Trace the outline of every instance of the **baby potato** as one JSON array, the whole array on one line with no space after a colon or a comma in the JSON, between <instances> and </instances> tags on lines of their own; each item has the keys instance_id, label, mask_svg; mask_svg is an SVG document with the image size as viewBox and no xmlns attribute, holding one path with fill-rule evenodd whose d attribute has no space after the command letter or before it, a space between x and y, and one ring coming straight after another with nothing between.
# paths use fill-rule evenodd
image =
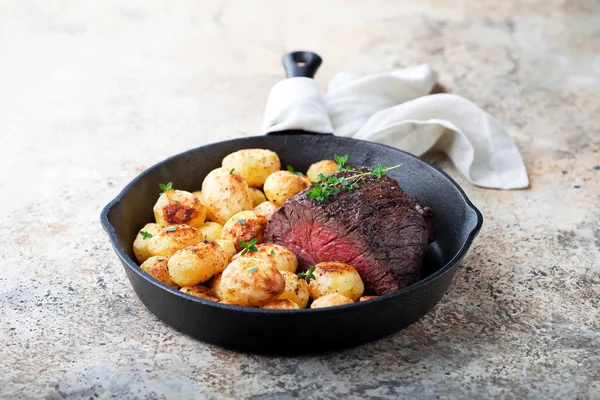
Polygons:
<instances>
[{"instance_id":1,"label":"baby potato","mask_svg":"<svg viewBox=\"0 0 600 400\"><path fill-rule=\"evenodd\" d=\"M223 301L224 298L221 283L222 273L220 273L213 278L208 282L208 286L213 292L220 301Z\"/></svg>"},{"instance_id":2,"label":"baby potato","mask_svg":"<svg viewBox=\"0 0 600 400\"><path fill-rule=\"evenodd\" d=\"M198 228L200 232L204 235L204 239L208 241L213 241L220 238L221 233L223 226L215 222L206 222Z\"/></svg>"},{"instance_id":3,"label":"baby potato","mask_svg":"<svg viewBox=\"0 0 600 400\"><path fill-rule=\"evenodd\" d=\"M361 296L359 300L361 302L370 300L375 298L379 296Z\"/></svg>"},{"instance_id":4,"label":"baby potato","mask_svg":"<svg viewBox=\"0 0 600 400\"><path fill-rule=\"evenodd\" d=\"M268 262L279 271L287 271L295 274L298 264L295 254L285 247L277 244L269 243L263 243L256 246L259 251L253 252L248 252L243 256L240 252L233 257L234 260L242 257L251 258L256 258L264 260Z\"/></svg>"},{"instance_id":5,"label":"baby potato","mask_svg":"<svg viewBox=\"0 0 600 400\"><path fill-rule=\"evenodd\" d=\"M140 265L141 269L156 279L168 285L177 289L180 287L178 285L170 279L169 273L167 265L168 261L168 257L156 256L149 258Z\"/></svg>"},{"instance_id":6,"label":"baby potato","mask_svg":"<svg viewBox=\"0 0 600 400\"><path fill-rule=\"evenodd\" d=\"M280 300L286 299L291 301L295 303L299 308L306 308L309 300L309 289L308 285L304 279L298 277L295 273L284 271L280 271L285 280L285 288L283 293L279 297Z\"/></svg>"},{"instance_id":7,"label":"baby potato","mask_svg":"<svg viewBox=\"0 0 600 400\"><path fill-rule=\"evenodd\" d=\"M216 239L215 242L218 243L225 252L226 253L228 262L230 262L232 258L237 252L234 242L230 240L220 239Z\"/></svg>"},{"instance_id":8,"label":"baby potato","mask_svg":"<svg viewBox=\"0 0 600 400\"><path fill-rule=\"evenodd\" d=\"M246 306L261 306L278 297L285 289L285 280L281 273L267 262L263 260L251 258L241 258L231 262L223 272L220 283L220 289L225 303Z\"/></svg>"},{"instance_id":9,"label":"baby potato","mask_svg":"<svg viewBox=\"0 0 600 400\"><path fill-rule=\"evenodd\" d=\"M258 189L253 188L249 188L249 193L252 200L253 207L255 207L261 204L262 203L267 201L265 196L263 192Z\"/></svg>"},{"instance_id":10,"label":"baby potato","mask_svg":"<svg viewBox=\"0 0 600 400\"><path fill-rule=\"evenodd\" d=\"M202 192L200 191L195 191L191 193L196 196L199 200L201 203L202 201Z\"/></svg>"},{"instance_id":11,"label":"baby potato","mask_svg":"<svg viewBox=\"0 0 600 400\"><path fill-rule=\"evenodd\" d=\"M279 299L277 300L272 300L261 307L261 308L268 309L299 309L300 307L294 302L290 300L285 299L283 300Z\"/></svg>"},{"instance_id":12,"label":"baby potato","mask_svg":"<svg viewBox=\"0 0 600 400\"><path fill-rule=\"evenodd\" d=\"M311 298L316 299L333 293L337 293L345 296L354 301L358 300L362 295L364 291L364 284L359 274L355 268L347 264L336 262L323 262L315 265L314 273L315 279L311 280L309 286L309 290Z\"/></svg>"},{"instance_id":13,"label":"baby potato","mask_svg":"<svg viewBox=\"0 0 600 400\"><path fill-rule=\"evenodd\" d=\"M269 175L281 169L281 164L278 155L273 151L262 149L243 149L230 154L225 157L222 162L222 166L228 173L233 169L233 174L238 174L245 179L249 186L254 188L258 188L262 186Z\"/></svg>"},{"instance_id":14,"label":"baby potato","mask_svg":"<svg viewBox=\"0 0 600 400\"><path fill-rule=\"evenodd\" d=\"M308 179L312 182L318 182L319 180L318 175L321 173L326 176L330 174L336 173L339 169L338 165L335 161L331 160L322 160L312 164L307 171L307 175Z\"/></svg>"},{"instance_id":15,"label":"baby potato","mask_svg":"<svg viewBox=\"0 0 600 400\"><path fill-rule=\"evenodd\" d=\"M196 228L186 225L172 225L164 228L150 239L148 242L148 251L151 256L171 256L180 250L186 247L203 241L205 236Z\"/></svg>"},{"instance_id":16,"label":"baby potato","mask_svg":"<svg viewBox=\"0 0 600 400\"><path fill-rule=\"evenodd\" d=\"M257 239L257 243L262 243L264 232L267 226L267 218L258 215L253 211L241 211L230 218L225 224L221 233L221 239L232 240L236 247L237 251L243 250L238 241L244 241L248 242L253 239Z\"/></svg>"},{"instance_id":17,"label":"baby potato","mask_svg":"<svg viewBox=\"0 0 600 400\"><path fill-rule=\"evenodd\" d=\"M157 234L161 229L159 225L154 223L148 223L142 228L136 237L133 244L133 251L136 258L138 262L142 263L148 259L151 255L148 249L148 244L153 236ZM141 232L146 232L143 236Z\"/></svg>"},{"instance_id":18,"label":"baby potato","mask_svg":"<svg viewBox=\"0 0 600 400\"><path fill-rule=\"evenodd\" d=\"M230 175L229 170L222 168L217 168L209 173L204 180L202 184L202 203L206 206L207 218L222 225L235 214L244 210L252 210L252 200L250 196L247 183L240 175L234 173Z\"/></svg>"},{"instance_id":19,"label":"baby potato","mask_svg":"<svg viewBox=\"0 0 600 400\"><path fill-rule=\"evenodd\" d=\"M263 190L268 200L272 202L277 206L281 206L287 199L293 196L302 190L308 187L308 184L299 176L287 171L277 171L269 176L265 182Z\"/></svg>"},{"instance_id":20,"label":"baby potato","mask_svg":"<svg viewBox=\"0 0 600 400\"><path fill-rule=\"evenodd\" d=\"M193 286L207 281L224 270L227 265L227 256L223 249L215 242L205 242L189 246L177 252L169 259L168 264L169 274L172 280L180 286L185 287Z\"/></svg>"},{"instance_id":21,"label":"baby potato","mask_svg":"<svg viewBox=\"0 0 600 400\"><path fill-rule=\"evenodd\" d=\"M190 287L183 287L179 290L184 293L185 293L208 300L212 301L219 302L219 299L213 291L207 287L202 285L198 285Z\"/></svg>"},{"instance_id":22,"label":"baby potato","mask_svg":"<svg viewBox=\"0 0 600 400\"><path fill-rule=\"evenodd\" d=\"M265 201L254 208L254 212L259 215L261 215L268 219L277 209L278 207L273 203L269 201Z\"/></svg>"},{"instance_id":23,"label":"baby potato","mask_svg":"<svg viewBox=\"0 0 600 400\"><path fill-rule=\"evenodd\" d=\"M196 196L189 192L178 190L168 190L161 194L153 209L157 225L166 226L184 224L197 228L204 224L206 216L205 208Z\"/></svg>"},{"instance_id":24,"label":"baby potato","mask_svg":"<svg viewBox=\"0 0 600 400\"><path fill-rule=\"evenodd\" d=\"M351 299L343 295L336 293L332 293L321 297L315 300L311 305L311 309L331 307L354 303Z\"/></svg>"}]
</instances>

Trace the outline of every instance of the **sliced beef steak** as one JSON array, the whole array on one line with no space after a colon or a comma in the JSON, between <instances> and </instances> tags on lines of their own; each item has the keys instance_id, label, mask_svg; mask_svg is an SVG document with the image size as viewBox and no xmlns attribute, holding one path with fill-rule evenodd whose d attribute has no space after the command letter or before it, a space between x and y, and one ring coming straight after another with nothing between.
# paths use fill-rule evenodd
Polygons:
<instances>
[{"instance_id":1,"label":"sliced beef steak","mask_svg":"<svg viewBox=\"0 0 600 400\"><path fill-rule=\"evenodd\" d=\"M341 189L339 195L331 196L326 204L307 197L308 188L284 203L270 218L265 235L265 241L284 245L297 255L301 271L317 263L327 261L336 261L351 264L357 269L365 284L365 294L382 295L399 289L418 281L421 276L421 264L428 245L435 238L431 224L432 210L421 205L401 189L396 181L388 177L368 176L353 193ZM349 172L338 172L337 176L349 175Z\"/></svg>"}]
</instances>

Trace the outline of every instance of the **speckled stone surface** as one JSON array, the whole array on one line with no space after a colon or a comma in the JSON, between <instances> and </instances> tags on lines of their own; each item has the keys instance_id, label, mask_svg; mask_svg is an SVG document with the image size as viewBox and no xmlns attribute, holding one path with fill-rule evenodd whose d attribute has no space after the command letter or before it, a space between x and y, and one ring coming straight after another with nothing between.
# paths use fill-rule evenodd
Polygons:
<instances>
[{"instance_id":1,"label":"speckled stone surface","mask_svg":"<svg viewBox=\"0 0 600 400\"><path fill-rule=\"evenodd\" d=\"M196 398L200 399L385 398L525 398L600 399L600 3L594 0L526 1L281 1L29 1L0 1L0 132L2 147L0 162L0 259L0 398ZM280 58L284 52L300 48L315 50L326 60L316 80L324 87L334 71L374 72L424 62L432 64L447 90L474 100L507 126L521 150L532 180L530 189L517 191L486 190L470 186L444 159L435 162L459 181L487 221L443 301L429 314L409 329L370 345L317 357L279 358L240 354L194 341L158 321L135 296L99 224L100 209L135 175L167 156L212 141L256 133L269 88L282 77Z\"/></svg>"}]
</instances>

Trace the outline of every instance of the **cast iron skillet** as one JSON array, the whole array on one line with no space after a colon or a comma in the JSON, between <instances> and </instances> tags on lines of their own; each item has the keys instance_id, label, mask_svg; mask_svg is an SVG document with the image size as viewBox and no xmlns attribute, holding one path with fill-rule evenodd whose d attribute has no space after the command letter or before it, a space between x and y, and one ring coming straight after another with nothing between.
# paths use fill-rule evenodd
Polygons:
<instances>
[{"instance_id":1,"label":"cast iron skillet","mask_svg":"<svg viewBox=\"0 0 600 400\"><path fill-rule=\"evenodd\" d=\"M226 141L196 148L172 157L146 170L125 187L121 193L102 210L101 221L136 293L149 310L169 325L200 340L237 350L266 353L291 353L316 352L353 346L384 337L400 330L424 316L444 295L456 270L482 225L482 216L458 185L445 173L412 155L385 145L305 131L290 130L259 136ZM404 164L401 168L390 171L389 176L397 180L406 192L417 197L423 205L432 207L435 211L434 224L437 231L437 240L429 246L424 264L422 280L401 290L369 301L325 309L275 310L240 307L212 302L182 293L150 277L139 268L132 251L133 240L144 224L153 220L152 208L157 198L158 184L172 181L175 188L190 191L200 190L203 178L213 169L221 166L221 161L227 154L245 148L265 148L276 152L284 165L291 165L304 172L311 163L324 159L331 159L334 154L348 154L351 162L357 165L389 165ZM313 77L322 60L316 54L297 52L283 56L288 77L299 76Z\"/></svg>"}]
</instances>

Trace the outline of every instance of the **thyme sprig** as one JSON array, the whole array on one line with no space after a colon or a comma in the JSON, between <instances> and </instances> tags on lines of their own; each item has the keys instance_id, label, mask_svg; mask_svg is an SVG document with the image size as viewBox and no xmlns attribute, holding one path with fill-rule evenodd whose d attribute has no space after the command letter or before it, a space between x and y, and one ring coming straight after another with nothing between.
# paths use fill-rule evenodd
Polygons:
<instances>
[{"instance_id":1,"label":"thyme sprig","mask_svg":"<svg viewBox=\"0 0 600 400\"><path fill-rule=\"evenodd\" d=\"M316 280L314 273L316 267L315 266L311 266L306 272L300 272L298 275L299 278L303 279L309 284L311 280Z\"/></svg>"},{"instance_id":2,"label":"thyme sprig","mask_svg":"<svg viewBox=\"0 0 600 400\"><path fill-rule=\"evenodd\" d=\"M254 238L248 242L242 241L244 240L239 240L238 243L243 249L241 253L243 255L247 254L249 251L252 252L258 252L258 249L256 245L258 239Z\"/></svg>"}]
</instances>

